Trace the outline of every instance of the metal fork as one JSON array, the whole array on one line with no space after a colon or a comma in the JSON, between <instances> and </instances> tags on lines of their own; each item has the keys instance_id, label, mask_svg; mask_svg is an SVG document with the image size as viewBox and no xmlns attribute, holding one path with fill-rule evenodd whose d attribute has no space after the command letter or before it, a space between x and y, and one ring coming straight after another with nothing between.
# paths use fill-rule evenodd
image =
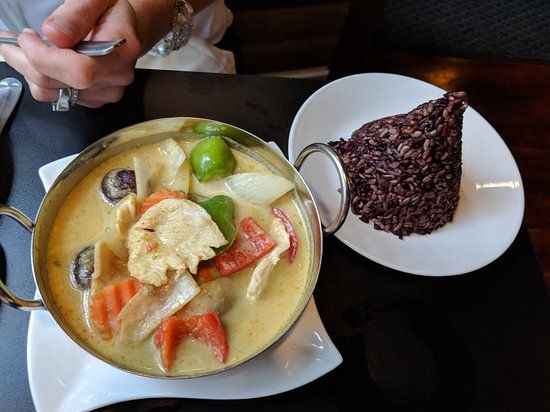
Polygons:
<instances>
[{"instance_id":1,"label":"metal fork","mask_svg":"<svg viewBox=\"0 0 550 412\"><path fill-rule=\"evenodd\" d=\"M108 41L83 41L74 46L73 49L75 52L88 56L102 56L107 55L111 53L117 48L124 44L127 41L124 39L118 39L120 40ZM0 43L9 44L19 46L16 38L0 37ZM49 46L56 47L51 41L44 40Z\"/></svg>"}]
</instances>

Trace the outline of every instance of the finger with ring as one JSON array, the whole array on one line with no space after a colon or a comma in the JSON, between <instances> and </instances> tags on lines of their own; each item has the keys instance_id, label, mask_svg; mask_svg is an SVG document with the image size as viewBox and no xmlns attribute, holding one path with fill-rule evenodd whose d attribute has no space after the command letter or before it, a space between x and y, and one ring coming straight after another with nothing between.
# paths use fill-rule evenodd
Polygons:
<instances>
[{"instance_id":1,"label":"finger with ring","mask_svg":"<svg viewBox=\"0 0 550 412\"><path fill-rule=\"evenodd\" d=\"M52 111L68 111L77 104L79 96L79 91L76 89L70 87L68 88L60 88L57 101L52 101Z\"/></svg>"}]
</instances>

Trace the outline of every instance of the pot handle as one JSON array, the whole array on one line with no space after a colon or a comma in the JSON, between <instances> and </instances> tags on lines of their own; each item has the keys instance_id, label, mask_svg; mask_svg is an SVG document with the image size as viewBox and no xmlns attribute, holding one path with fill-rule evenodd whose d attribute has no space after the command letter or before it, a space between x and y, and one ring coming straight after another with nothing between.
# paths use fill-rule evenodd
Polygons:
<instances>
[{"instance_id":1,"label":"pot handle","mask_svg":"<svg viewBox=\"0 0 550 412\"><path fill-rule=\"evenodd\" d=\"M40 300L27 300L19 297L12 293L0 279L0 300L14 308L25 311L29 311L39 309L45 309L44 303ZM6 215L17 221L19 224L32 233L34 228L34 224L30 219L17 209L1 204L0 205L0 215Z\"/></svg>"},{"instance_id":2,"label":"pot handle","mask_svg":"<svg viewBox=\"0 0 550 412\"><path fill-rule=\"evenodd\" d=\"M328 235L335 233L343 225L348 213L350 205L350 194L349 179L340 159L334 150L328 145L321 143L313 143L304 148L300 153L296 159L294 166L299 171L305 159L312 153L319 152L327 156L331 161L337 170L340 183L341 193L340 203L338 212L332 223L325 227L323 227L323 234Z\"/></svg>"}]
</instances>

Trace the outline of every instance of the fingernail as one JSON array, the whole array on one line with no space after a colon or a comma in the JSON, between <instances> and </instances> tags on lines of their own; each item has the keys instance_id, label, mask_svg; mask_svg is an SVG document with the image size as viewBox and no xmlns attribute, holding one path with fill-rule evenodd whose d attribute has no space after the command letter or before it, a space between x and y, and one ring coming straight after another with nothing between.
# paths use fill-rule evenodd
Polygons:
<instances>
[{"instance_id":1,"label":"fingernail","mask_svg":"<svg viewBox=\"0 0 550 412\"><path fill-rule=\"evenodd\" d=\"M26 33L35 35L39 34L36 32L37 31L29 28L27 27L23 29L23 33Z\"/></svg>"},{"instance_id":2,"label":"fingernail","mask_svg":"<svg viewBox=\"0 0 550 412\"><path fill-rule=\"evenodd\" d=\"M69 23L64 20L60 19L53 19L47 21L47 25L64 34L70 38L72 38L73 34L73 29Z\"/></svg>"}]
</instances>

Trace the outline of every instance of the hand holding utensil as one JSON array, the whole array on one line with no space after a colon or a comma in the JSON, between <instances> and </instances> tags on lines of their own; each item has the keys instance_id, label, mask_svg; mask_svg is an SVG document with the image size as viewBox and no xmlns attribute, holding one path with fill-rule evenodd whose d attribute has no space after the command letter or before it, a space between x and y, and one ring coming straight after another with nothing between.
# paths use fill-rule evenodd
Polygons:
<instances>
[{"instance_id":1,"label":"hand holding utensil","mask_svg":"<svg viewBox=\"0 0 550 412\"><path fill-rule=\"evenodd\" d=\"M55 102L55 110L67 110L76 104L88 107L98 107L121 100L125 87L133 81L136 61L142 53L142 41L138 36L137 22L133 8L127 0L99 0L92 2L85 0L75 0L65 3L54 11L44 22L41 29L44 35L51 43L45 42L42 36L32 29L24 28L17 38L18 47L10 46L0 43L0 50L6 62L25 77L32 95L38 102ZM114 42L109 44L102 42L106 40ZM118 47L124 42L120 39L125 39L123 47ZM88 56L104 56L98 58ZM11 37L8 33L4 37Z\"/></svg>"}]
</instances>

